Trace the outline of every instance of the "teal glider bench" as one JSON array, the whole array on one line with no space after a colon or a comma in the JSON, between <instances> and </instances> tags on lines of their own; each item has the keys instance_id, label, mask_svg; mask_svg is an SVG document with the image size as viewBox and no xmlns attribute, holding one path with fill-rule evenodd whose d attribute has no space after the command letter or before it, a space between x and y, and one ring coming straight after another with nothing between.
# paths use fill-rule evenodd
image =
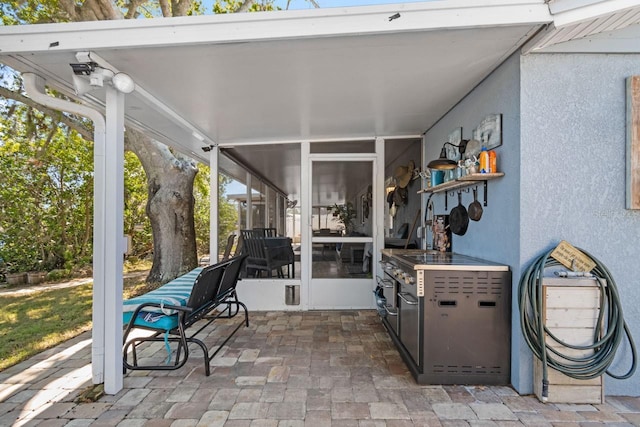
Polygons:
<instances>
[{"instance_id":1,"label":"teal glider bench","mask_svg":"<svg viewBox=\"0 0 640 427\"><path fill-rule=\"evenodd\" d=\"M187 362L189 355L189 343L194 343L201 347L204 354L205 374L210 376L210 362L242 325L249 326L248 310L244 304L237 299L236 286L246 255L241 255L211 266L197 268L150 292L123 302L123 323L126 327L123 336L123 362L125 370L173 370L181 368ZM236 326L213 353L209 356L209 349L204 342L195 336L217 319L235 317L239 312L241 307L244 311L244 320ZM163 365L146 365L138 363L137 347L147 342L164 342L168 353L167 363ZM135 328L154 331L151 336L128 337ZM176 343L175 360L171 363L172 353L170 343ZM187 334L187 330L197 323L194 333Z\"/></svg>"}]
</instances>

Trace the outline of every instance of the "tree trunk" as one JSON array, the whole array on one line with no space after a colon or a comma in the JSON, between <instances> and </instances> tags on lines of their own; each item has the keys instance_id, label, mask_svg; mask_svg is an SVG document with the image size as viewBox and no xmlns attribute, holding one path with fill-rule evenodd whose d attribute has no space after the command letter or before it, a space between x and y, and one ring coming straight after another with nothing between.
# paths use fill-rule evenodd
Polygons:
<instances>
[{"instance_id":1,"label":"tree trunk","mask_svg":"<svg viewBox=\"0 0 640 427\"><path fill-rule=\"evenodd\" d=\"M164 283L195 267L197 263L194 217L193 183L197 170L193 160L175 155L164 145L132 130L127 130L125 141L125 148L135 153L140 160L147 176L148 194L147 213L150 219L154 244L154 255L153 266L146 281ZM145 2L141 0L131 0L122 5L111 0L88 0L81 2L70 0L58 0L58 7L67 14L69 21L84 21L137 18L139 8ZM79 132L87 140L92 140L92 132L80 123L70 119L65 115L35 104L29 98L0 86L0 96L14 99L36 108ZM187 15L193 4L193 0L158 0L163 17ZM256 0L245 0L238 5L236 12L247 12Z\"/></svg>"},{"instance_id":2,"label":"tree trunk","mask_svg":"<svg viewBox=\"0 0 640 427\"><path fill-rule=\"evenodd\" d=\"M195 234L193 184L197 169L194 161L174 154L163 144L149 138L136 131L127 130L126 139L127 147L137 154L146 173L148 186L148 198L146 210L151 222L154 250L153 265L146 282L155 283L164 283L197 267L197 256Z\"/></svg>"}]
</instances>

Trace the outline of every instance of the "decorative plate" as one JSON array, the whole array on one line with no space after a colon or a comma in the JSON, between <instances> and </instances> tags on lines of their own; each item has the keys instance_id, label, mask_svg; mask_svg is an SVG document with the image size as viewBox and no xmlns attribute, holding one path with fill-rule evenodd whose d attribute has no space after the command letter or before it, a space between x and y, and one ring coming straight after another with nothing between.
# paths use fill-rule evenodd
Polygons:
<instances>
[{"instance_id":1,"label":"decorative plate","mask_svg":"<svg viewBox=\"0 0 640 427\"><path fill-rule=\"evenodd\" d=\"M465 159L470 159L474 157L477 159L481 151L482 147L482 145L480 141L473 139L471 139L467 144L465 153L464 155Z\"/></svg>"}]
</instances>

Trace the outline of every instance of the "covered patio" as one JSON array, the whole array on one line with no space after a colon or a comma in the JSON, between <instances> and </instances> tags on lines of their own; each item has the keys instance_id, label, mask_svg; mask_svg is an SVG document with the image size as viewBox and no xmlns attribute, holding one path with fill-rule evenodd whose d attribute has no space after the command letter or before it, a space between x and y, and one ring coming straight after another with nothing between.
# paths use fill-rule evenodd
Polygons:
<instances>
[{"instance_id":1,"label":"covered patio","mask_svg":"<svg viewBox=\"0 0 640 427\"><path fill-rule=\"evenodd\" d=\"M276 419L283 425L335 423L418 425L496 421L529 424L567 421L637 423L636 414L628 418L616 412L637 411L637 400L617 400L619 406L542 408L530 398L517 396L510 388L420 387L411 382L375 315L372 292L386 233L384 196L387 182L402 157L388 155L407 140L420 144L418 167L422 170L442 144L443 120L477 88L498 78L501 67L513 65L519 74L521 57L574 39L639 24L639 7L633 2L610 0L573 1L515 0L457 0L356 8L30 26L1 28L1 61L24 73L29 94L40 102L49 102L44 83L82 102L73 112L91 117L96 124L96 181L92 382L103 383L108 394L101 402L110 416L139 419L172 418L170 408L182 401L187 411L197 407L203 424L249 425L236 417L241 410L253 414L255 425L272 425ZM273 199L279 228L288 202L298 201L302 220L300 268L295 281L244 281L238 290L252 312L252 327L235 337L212 378L204 378L195 364L189 372L122 376L122 238L122 194L123 130L125 123L211 167L211 242L217 242L217 174L222 172L261 176L267 200ZM351 237L351 242L372 247L372 277L354 279L346 293L342 282L318 280L312 273L313 244L338 244L343 238L313 235L313 208L360 198L370 185L372 194L370 219L362 222L369 234ZM110 86L77 95L71 63L94 63L101 68L128 74L136 84L127 96ZM512 364L518 390L529 387L531 353L521 345L520 332L514 320ZM488 249L518 275L522 266L519 216L510 217L517 226L508 244ZM517 162L510 162L509 189L502 193L511 212L519 210L519 184L526 181ZM510 109L513 141L509 153L515 158L520 155L520 111ZM300 286L301 306L287 308L282 298L286 285ZM424 226L425 194L416 200L416 223ZM354 192L348 189L352 174L364 174L368 181ZM27 391L7 413L33 408L20 405L39 393ZM234 172L228 158L244 164L243 172ZM204 404L226 396L228 391L235 401ZM519 79L511 97L519 107ZM128 403L146 401L139 411ZM431 131L438 136L430 142L423 136ZM251 206L251 177L246 201ZM470 116L456 117L456 126ZM473 243L487 241L479 234ZM162 388L176 387L175 394Z\"/></svg>"}]
</instances>

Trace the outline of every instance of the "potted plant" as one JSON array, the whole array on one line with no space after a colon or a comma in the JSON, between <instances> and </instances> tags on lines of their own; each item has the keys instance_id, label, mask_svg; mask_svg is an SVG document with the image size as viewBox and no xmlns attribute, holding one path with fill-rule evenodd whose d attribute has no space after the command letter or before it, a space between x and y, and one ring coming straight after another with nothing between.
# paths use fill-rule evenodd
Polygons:
<instances>
[{"instance_id":1,"label":"potted plant","mask_svg":"<svg viewBox=\"0 0 640 427\"><path fill-rule=\"evenodd\" d=\"M41 261L37 261L33 266L31 270L27 272L27 282L29 285L42 283L46 277L47 272L43 270L45 264Z\"/></svg>"},{"instance_id":2,"label":"potted plant","mask_svg":"<svg viewBox=\"0 0 640 427\"><path fill-rule=\"evenodd\" d=\"M6 272L5 277L8 285L13 286L25 284L27 280L27 273L25 272L26 268L20 263L12 262L14 263L6 263Z\"/></svg>"},{"instance_id":3,"label":"potted plant","mask_svg":"<svg viewBox=\"0 0 640 427\"><path fill-rule=\"evenodd\" d=\"M331 209L333 216L338 218L338 221L342 223L345 229L345 234L348 235L352 232L352 222L356 215L356 210L350 202L346 202L348 203L342 205L334 204Z\"/></svg>"}]
</instances>

